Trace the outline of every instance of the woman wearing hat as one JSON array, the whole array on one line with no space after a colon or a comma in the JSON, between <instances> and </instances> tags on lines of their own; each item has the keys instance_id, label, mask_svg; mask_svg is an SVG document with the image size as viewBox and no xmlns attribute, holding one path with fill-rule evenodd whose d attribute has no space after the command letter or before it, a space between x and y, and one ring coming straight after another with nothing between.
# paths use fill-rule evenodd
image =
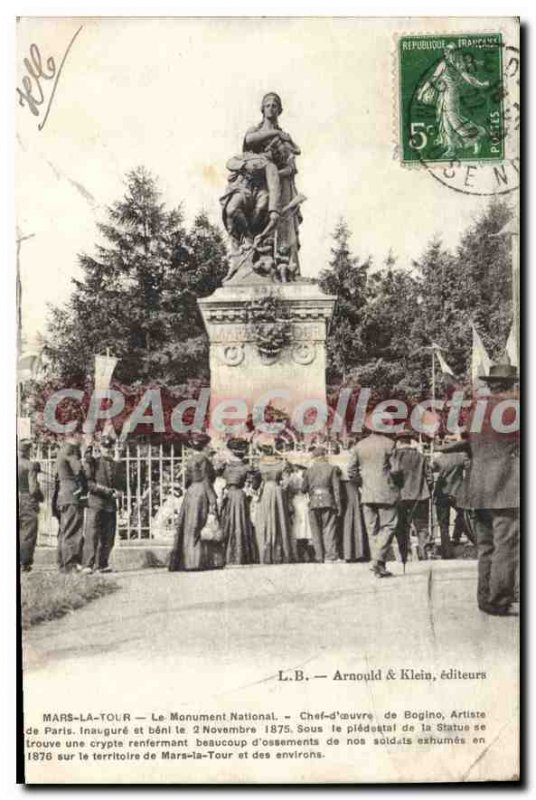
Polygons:
<instances>
[{"instance_id":1,"label":"woman wearing hat","mask_svg":"<svg viewBox=\"0 0 536 800\"><path fill-rule=\"evenodd\" d=\"M232 452L235 458L227 463L223 470L222 476L225 481L226 492L222 510L222 527L224 535L226 563L236 565L253 563L256 559L249 505L249 499L244 490L246 482L251 472L249 465L245 461L248 448L247 440L235 438L230 440L227 444L227 448Z\"/></svg>"},{"instance_id":2,"label":"woman wearing hat","mask_svg":"<svg viewBox=\"0 0 536 800\"><path fill-rule=\"evenodd\" d=\"M266 564L287 563L295 561L294 549L292 545L291 530L287 502L282 484L287 463L275 452L275 442L264 440L258 446L262 454L259 463L259 470L261 481L260 497L256 513L256 525L255 530L260 562Z\"/></svg>"},{"instance_id":3,"label":"woman wearing hat","mask_svg":"<svg viewBox=\"0 0 536 800\"><path fill-rule=\"evenodd\" d=\"M222 546L220 542L202 541L201 532L207 521L209 513L217 515L217 500L213 485L215 477L213 466L206 451L210 438L207 434L198 433L191 436L191 446L195 452L186 465L185 477L186 489L179 516L174 544L170 557L170 571L187 571L208 569L222 567L224 563Z\"/></svg>"}]
</instances>

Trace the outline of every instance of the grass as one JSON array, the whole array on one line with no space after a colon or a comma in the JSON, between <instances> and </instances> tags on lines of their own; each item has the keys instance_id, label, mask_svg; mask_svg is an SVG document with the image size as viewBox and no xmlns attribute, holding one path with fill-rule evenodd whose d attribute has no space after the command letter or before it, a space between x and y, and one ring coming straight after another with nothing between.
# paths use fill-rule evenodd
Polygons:
<instances>
[{"instance_id":1,"label":"grass","mask_svg":"<svg viewBox=\"0 0 536 800\"><path fill-rule=\"evenodd\" d=\"M83 606L97 598L116 591L120 586L112 579L94 575L83 575L75 573L63 574L54 572L33 572L21 575L21 618L23 631L44 621L59 618Z\"/></svg>"}]
</instances>

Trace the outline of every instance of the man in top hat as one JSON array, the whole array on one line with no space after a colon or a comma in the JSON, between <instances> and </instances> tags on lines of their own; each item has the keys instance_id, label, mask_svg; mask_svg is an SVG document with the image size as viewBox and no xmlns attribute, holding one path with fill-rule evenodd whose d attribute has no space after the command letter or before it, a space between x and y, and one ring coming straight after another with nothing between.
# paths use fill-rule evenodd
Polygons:
<instances>
[{"instance_id":1,"label":"man in top hat","mask_svg":"<svg viewBox=\"0 0 536 800\"><path fill-rule=\"evenodd\" d=\"M82 561L84 573L91 573L96 570L104 573L112 571L109 560L115 539L117 518L116 501L123 487L120 471L120 466L113 456L114 439L106 434L100 441L100 454L96 458L92 454L84 460L88 487L87 512Z\"/></svg>"},{"instance_id":2,"label":"man in top hat","mask_svg":"<svg viewBox=\"0 0 536 800\"><path fill-rule=\"evenodd\" d=\"M342 506L339 468L329 463L327 459L327 450L324 446L320 445L315 447L312 453L313 463L306 471L303 477L302 491L309 494L309 519L316 559L319 562L335 562L339 560L337 536L337 520L342 514Z\"/></svg>"},{"instance_id":3,"label":"man in top hat","mask_svg":"<svg viewBox=\"0 0 536 800\"><path fill-rule=\"evenodd\" d=\"M361 498L363 506L363 513L372 553L372 572L379 578L389 577L393 574L386 568L385 563L397 528L399 491L396 481L395 446L392 430L393 426L392 418L383 416L382 420L376 420L372 414L365 423L370 433L352 449L348 469L349 480L354 480L361 489Z\"/></svg>"},{"instance_id":4,"label":"man in top hat","mask_svg":"<svg viewBox=\"0 0 536 800\"><path fill-rule=\"evenodd\" d=\"M28 439L19 442L17 465L18 481L18 516L19 538L19 550L20 566L23 571L31 571L32 567L38 531L38 523L39 503L44 499L38 481L38 475L40 471L40 464L30 461L31 443Z\"/></svg>"},{"instance_id":5,"label":"man in top hat","mask_svg":"<svg viewBox=\"0 0 536 800\"><path fill-rule=\"evenodd\" d=\"M58 565L61 572L68 572L81 569L81 561L83 538L84 507L87 488L87 483L81 457L80 438L78 434L74 433L68 436L58 453L56 472L56 489L53 501L53 508L57 509L59 517L58 546Z\"/></svg>"},{"instance_id":6,"label":"man in top hat","mask_svg":"<svg viewBox=\"0 0 536 800\"><path fill-rule=\"evenodd\" d=\"M396 437L397 443L395 454L396 470L400 494L397 506L398 512L398 520L396 536L402 561L406 563L411 524L413 524L417 535L419 560L423 560L429 557L433 544L429 522L430 500L433 483L431 468L429 462L415 445L417 439L412 431L407 429L398 433Z\"/></svg>"},{"instance_id":7,"label":"man in top hat","mask_svg":"<svg viewBox=\"0 0 536 800\"><path fill-rule=\"evenodd\" d=\"M479 557L477 599L480 610L491 615L507 615L515 597L516 559L519 542L519 454L518 397L513 390L518 378L516 368L507 363L499 363L491 366L489 375L479 378L489 386L490 395L481 425L475 425L474 432L470 421L467 439L441 447L442 452L466 452L470 458L463 489L463 506L472 510Z\"/></svg>"}]
</instances>

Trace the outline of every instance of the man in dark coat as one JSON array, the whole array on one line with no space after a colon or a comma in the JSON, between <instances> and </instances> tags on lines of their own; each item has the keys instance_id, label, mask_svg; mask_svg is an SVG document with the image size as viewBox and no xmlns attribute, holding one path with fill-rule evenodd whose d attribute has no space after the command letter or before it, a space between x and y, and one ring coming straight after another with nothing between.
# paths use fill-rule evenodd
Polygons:
<instances>
[{"instance_id":1,"label":"man in dark coat","mask_svg":"<svg viewBox=\"0 0 536 800\"><path fill-rule=\"evenodd\" d=\"M458 543L463 532L474 545L475 541L473 534L466 519L464 509L459 506L464 475L464 470L468 463L468 456L463 453L437 453L432 465L436 474L435 485L433 494L441 540L441 554L443 559L449 559L453 557L452 545ZM453 537L451 543L450 534L450 510L454 508L455 516Z\"/></svg>"},{"instance_id":2,"label":"man in dark coat","mask_svg":"<svg viewBox=\"0 0 536 800\"><path fill-rule=\"evenodd\" d=\"M372 562L371 570L378 578L389 577L393 574L385 568L385 563L396 531L398 514L396 505L399 498L399 490L396 483L394 472L396 468L394 462L394 441L391 435L373 430L352 449L348 469L348 475L351 480L355 480L360 487L364 518L371 548Z\"/></svg>"},{"instance_id":3,"label":"man in dark coat","mask_svg":"<svg viewBox=\"0 0 536 800\"><path fill-rule=\"evenodd\" d=\"M403 431L397 435L397 446L394 457L396 464L397 481L400 488L400 494L397 506L398 510L397 540L402 561L406 563L410 534L410 527L412 523L417 533L419 561L429 557L433 544L431 540L430 521L430 500L433 483L431 468L428 460L414 445L415 439L411 431Z\"/></svg>"},{"instance_id":4,"label":"man in dark coat","mask_svg":"<svg viewBox=\"0 0 536 800\"><path fill-rule=\"evenodd\" d=\"M480 378L489 385L491 394L487 401L486 412L479 430L472 431L470 422L467 440L443 446L442 452L467 452L471 459L465 478L463 492L463 506L472 510L479 556L477 597L479 608L486 613L494 615L507 615L514 598L517 548L519 544L519 433L516 406L518 400L512 389L517 381L517 369L509 364L500 363L491 366L489 375Z\"/></svg>"},{"instance_id":5,"label":"man in dark coat","mask_svg":"<svg viewBox=\"0 0 536 800\"><path fill-rule=\"evenodd\" d=\"M313 452L313 463L305 472L302 485L302 490L309 495L309 519L316 559L319 562L336 562L339 558L337 535L337 520L342 514L340 475L340 469L328 462L326 448L318 445Z\"/></svg>"},{"instance_id":6,"label":"man in dark coat","mask_svg":"<svg viewBox=\"0 0 536 800\"><path fill-rule=\"evenodd\" d=\"M95 569L101 572L110 572L109 558L114 545L117 519L116 500L122 488L120 465L113 458L114 439L104 435L100 443L100 455L95 458L92 454L86 458L85 470L88 486L88 503L82 561L84 573L92 573Z\"/></svg>"},{"instance_id":7,"label":"man in dark coat","mask_svg":"<svg viewBox=\"0 0 536 800\"><path fill-rule=\"evenodd\" d=\"M57 490L54 500L59 513L58 554L58 565L61 572L68 572L81 569L81 559L83 539L83 525L84 505L87 487L86 480L82 464L80 446L78 442L78 438L74 435L67 440L58 453L57 462Z\"/></svg>"},{"instance_id":8,"label":"man in dark coat","mask_svg":"<svg viewBox=\"0 0 536 800\"><path fill-rule=\"evenodd\" d=\"M32 568L35 548L37 543L39 503L44 499L39 484L37 475L40 471L40 464L30 461L31 441L23 440L19 443L17 464L18 478L18 518L19 540L19 554L21 570L29 572Z\"/></svg>"}]
</instances>

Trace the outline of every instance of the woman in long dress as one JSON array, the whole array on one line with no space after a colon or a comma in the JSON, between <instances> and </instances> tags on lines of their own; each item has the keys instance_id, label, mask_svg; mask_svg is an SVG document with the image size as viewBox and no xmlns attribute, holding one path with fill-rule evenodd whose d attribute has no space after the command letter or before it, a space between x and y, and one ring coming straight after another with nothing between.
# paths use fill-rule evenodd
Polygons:
<instances>
[{"instance_id":1,"label":"woman in long dress","mask_svg":"<svg viewBox=\"0 0 536 800\"><path fill-rule=\"evenodd\" d=\"M186 465L185 478L186 490L180 510L174 544L170 557L169 571L191 571L218 568L224 566L223 548L221 543L201 540L201 532L207 521L209 513L217 514L217 500L213 485L215 477L213 466L205 450L210 440L204 433L192 437L192 446L195 451Z\"/></svg>"},{"instance_id":2,"label":"woman in long dress","mask_svg":"<svg viewBox=\"0 0 536 800\"><path fill-rule=\"evenodd\" d=\"M235 456L234 460L228 462L223 469L222 477L225 481L225 496L222 509L222 526L224 538L226 557L226 563L236 565L253 563L255 559L255 550L250 513L250 502L244 488L251 471L250 466L244 461L248 446L246 441L237 439L229 442L227 446Z\"/></svg>"},{"instance_id":3,"label":"woman in long dress","mask_svg":"<svg viewBox=\"0 0 536 800\"><path fill-rule=\"evenodd\" d=\"M335 463L341 471L341 491L343 502L342 534L341 541L342 556L346 562L363 561L370 561L370 555L368 538L365 526L359 491L356 481L350 478L348 474L348 466L350 458L350 451L344 451L330 458L330 463Z\"/></svg>"},{"instance_id":4,"label":"woman in long dress","mask_svg":"<svg viewBox=\"0 0 536 800\"><path fill-rule=\"evenodd\" d=\"M287 503L282 485L286 464L275 452L274 445L261 445L262 456L259 461L258 470L262 481L255 519L255 529L260 562L267 564L289 563L295 561L295 554L292 544L291 529Z\"/></svg>"}]
</instances>

